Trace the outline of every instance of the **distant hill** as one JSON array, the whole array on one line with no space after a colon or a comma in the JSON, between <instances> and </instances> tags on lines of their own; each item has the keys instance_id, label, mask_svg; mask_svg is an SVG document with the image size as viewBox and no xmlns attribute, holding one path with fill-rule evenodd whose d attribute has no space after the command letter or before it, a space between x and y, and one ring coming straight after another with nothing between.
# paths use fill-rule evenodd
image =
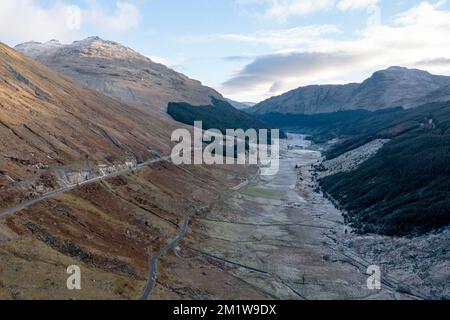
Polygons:
<instances>
[{"instance_id":1,"label":"distant hill","mask_svg":"<svg viewBox=\"0 0 450 320\"><path fill-rule=\"evenodd\" d=\"M117 98L126 103L142 106L165 113L169 102L186 102L194 105L211 104L210 96L220 99L224 99L217 91L202 85L199 81L191 79L186 76L158 63L139 53L116 42L103 40L97 37L91 37L86 39L69 44L62 44L55 40L46 43L30 42L18 45L14 49L36 60L56 71L72 78L86 85L91 88L111 97Z\"/></svg>"},{"instance_id":2,"label":"distant hill","mask_svg":"<svg viewBox=\"0 0 450 320\"><path fill-rule=\"evenodd\" d=\"M347 110L364 109L372 111L394 107L413 108L431 102L440 102L450 100L450 77L433 75L425 71L400 67L392 67L385 70L376 72L368 79L361 83L353 83L345 85L316 85L298 88L282 95L268 99L247 110L248 112L260 114L273 113L296 114L309 114L328 113Z\"/></svg>"},{"instance_id":3,"label":"distant hill","mask_svg":"<svg viewBox=\"0 0 450 320\"><path fill-rule=\"evenodd\" d=\"M234 107L239 110L247 109L248 108L252 107L257 104L256 103L248 102L240 102L229 99L224 99Z\"/></svg>"}]
</instances>

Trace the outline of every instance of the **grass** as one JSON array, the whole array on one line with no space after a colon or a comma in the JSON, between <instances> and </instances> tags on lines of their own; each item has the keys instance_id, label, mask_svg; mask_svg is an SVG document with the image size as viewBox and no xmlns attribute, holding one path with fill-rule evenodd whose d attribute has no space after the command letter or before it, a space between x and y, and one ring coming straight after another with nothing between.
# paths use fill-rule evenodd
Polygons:
<instances>
[{"instance_id":1,"label":"grass","mask_svg":"<svg viewBox=\"0 0 450 320\"><path fill-rule=\"evenodd\" d=\"M278 190L270 189L266 189L254 187L248 187L242 189L241 192L246 195L259 198L263 198L275 200L279 200L286 194L283 192Z\"/></svg>"}]
</instances>

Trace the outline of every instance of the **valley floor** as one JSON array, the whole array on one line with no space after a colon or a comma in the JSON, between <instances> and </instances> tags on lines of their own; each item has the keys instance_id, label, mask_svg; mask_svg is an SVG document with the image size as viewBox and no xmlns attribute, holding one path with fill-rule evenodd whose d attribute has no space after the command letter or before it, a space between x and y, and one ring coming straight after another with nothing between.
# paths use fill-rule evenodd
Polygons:
<instances>
[{"instance_id":1,"label":"valley floor","mask_svg":"<svg viewBox=\"0 0 450 320\"><path fill-rule=\"evenodd\" d=\"M169 163L152 164L136 172L84 186L0 219L0 299L139 299L147 283L155 284L149 299L420 299L448 297L449 265L449 231L412 239L353 234L343 222L342 214L317 191L312 165L321 161L321 153L312 149L302 136L294 136L283 142L279 174L269 177L258 176L253 168L176 167ZM82 272L82 291L70 291L66 289L67 265L80 265ZM368 290L366 270L369 265L381 266L382 290ZM182 227L183 217L190 212L189 228ZM149 273L156 263L158 272ZM287 144L296 146L291 150ZM167 251L160 251L166 245Z\"/></svg>"},{"instance_id":2,"label":"valley floor","mask_svg":"<svg viewBox=\"0 0 450 320\"><path fill-rule=\"evenodd\" d=\"M291 136L291 140L284 142L280 171L276 176L259 178L236 191L227 200L215 205L209 213L199 219L205 227L208 242L190 244L190 250L228 268L227 272L267 298L282 299L438 299L448 296L448 283L450 274L448 248L450 239L448 231L413 239L353 234L348 226L344 225L341 213L317 191L312 165L321 161L321 153L313 150L301 136ZM367 286L367 267L375 264L381 268L382 290L369 290ZM246 299L245 294L239 294L236 298ZM298 146L292 150L288 150L287 145Z\"/></svg>"},{"instance_id":3,"label":"valley floor","mask_svg":"<svg viewBox=\"0 0 450 320\"><path fill-rule=\"evenodd\" d=\"M283 146L279 174L269 177L261 177L247 186L234 193L231 198L216 207L202 219L207 231L209 240L205 243L195 245L195 250L233 268L232 274L268 298L283 299L375 299L418 298L413 294L404 294L397 292L397 282L385 275L382 290L368 290L366 270L370 263L353 251L340 244L353 236L345 233L346 227L339 211L319 194L314 192L315 186L310 166L321 160L321 153L308 149L308 143L301 137L293 137L297 139L285 142L299 147L287 151L287 145ZM297 171L296 166L302 168Z\"/></svg>"}]
</instances>

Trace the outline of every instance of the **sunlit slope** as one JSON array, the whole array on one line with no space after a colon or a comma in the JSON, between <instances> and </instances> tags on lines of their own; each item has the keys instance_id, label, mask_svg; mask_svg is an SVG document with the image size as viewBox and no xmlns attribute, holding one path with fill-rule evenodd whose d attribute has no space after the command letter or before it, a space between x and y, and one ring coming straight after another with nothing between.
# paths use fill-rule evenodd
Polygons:
<instances>
[{"instance_id":1,"label":"sunlit slope","mask_svg":"<svg viewBox=\"0 0 450 320\"><path fill-rule=\"evenodd\" d=\"M201 82L188 77L152 60L148 57L118 43L101 39L97 37L90 37L67 45L54 41L43 43L29 42L16 46L15 49L44 64L53 70L70 77L99 92L127 103L141 107L145 110L155 110L165 114L168 102L185 102L196 105L210 104L210 97L224 99L216 90L204 86Z\"/></svg>"},{"instance_id":2,"label":"sunlit slope","mask_svg":"<svg viewBox=\"0 0 450 320\"><path fill-rule=\"evenodd\" d=\"M149 149L156 149L161 152L168 152L168 143L170 135L171 124L160 118L159 114L145 113L89 89L70 79L56 73L44 66L31 60L0 43L0 172L8 175L14 179L19 179L25 175L36 172L40 167L51 167L65 165L86 160L111 163L133 159L140 160L150 157Z\"/></svg>"}]
</instances>

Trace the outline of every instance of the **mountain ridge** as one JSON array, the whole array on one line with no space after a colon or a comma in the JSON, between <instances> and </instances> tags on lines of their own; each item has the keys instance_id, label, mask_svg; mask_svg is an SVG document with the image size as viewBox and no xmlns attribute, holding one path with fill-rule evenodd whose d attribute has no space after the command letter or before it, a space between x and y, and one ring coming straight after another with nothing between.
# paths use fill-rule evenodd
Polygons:
<instances>
[{"instance_id":1,"label":"mountain ridge","mask_svg":"<svg viewBox=\"0 0 450 320\"><path fill-rule=\"evenodd\" d=\"M222 95L215 90L205 86L199 81L190 78L150 59L146 56L116 42L102 39L98 37L91 37L69 44L62 44L55 39L45 43L29 42L17 45L14 49L58 72L74 79L89 87L106 95L136 106L157 110L161 113L165 113L169 102L185 102L195 105L209 104L212 97L224 100Z\"/></svg>"},{"instance_id":2,"label":"mountain ridge","mask_svg":"<svg viewBox=\"0 0 450 320\"><path fill-rule=\"evenodd\" d=\"M312 85L295 89L279 96L270 98L247 110L249 113L265 114L263 113L306 114L327 113L346 110L365 109L370 111L398 107L402 107L406 109L417 107L425 103L440 101L446 97L446 93L438 91L450 86L450 77L437 75L421 70L395 66L375 72L372 76L361 83L352 83L341 85ZM433 93L441 99L434 97Z\"/></svg>"},{"instance_id":3,"label":"mountain ridge","mask_svg":"<svg viewBox=\"0 0 450 320\"><path fill-rule=\"evenodd\" d=\"M204 86L199 82L168 68L129 48L113 41L103 40L98 37L90 37L83 40L76 41L69 45L62 44L55 40L44 43L30 42L16 46L16 49L56 71L82 83L92 89L145 111L157 111L170 122L169 116L183 123L188 112L195 120L207 123L214 123L219 128L225 128L236 129L242 125L254 128L268 128L269 126L262 123L259 119L228 104L223 96L214 90ZM209 106L213 108L207 112L201 106ZM176 104L177 108L169 110L170 105ZM226 105L230 106L224 108L216 107Z\"/></svg>"}]
</instances>

